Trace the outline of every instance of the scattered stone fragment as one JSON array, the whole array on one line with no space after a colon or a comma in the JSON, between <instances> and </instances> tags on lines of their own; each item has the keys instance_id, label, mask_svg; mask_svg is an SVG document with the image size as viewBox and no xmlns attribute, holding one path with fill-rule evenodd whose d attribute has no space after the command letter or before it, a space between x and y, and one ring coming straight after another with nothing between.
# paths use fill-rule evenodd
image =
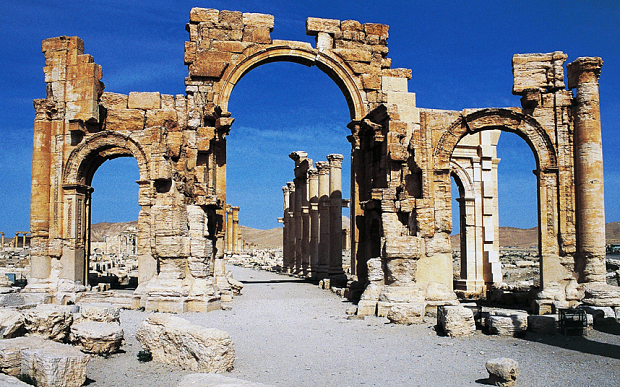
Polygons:
<instances>
[{"instance_id":1,"label":"scattered stone fragment","mask_svg":"<svg viewBox=\"0 0 620 387\"><path fill-rule=\"evenodd\" d=\"M447 335L453 337L466 336L474 333L476 329L474 317L472 310L459 305L455 306L451 304L446 306L441 306L437 308L437 323L441 330Z\"/></svg>"},{"instance_id":2,"label":"scattered stone fragment","mask_svg":"<svg viewBox=\"0 0 620 387\"><path fill-rule=\"evenodd\" d=\"M234 366L235 354L233 342L229 334L223 331L212 328L207 328L192 324L187 320L167 314L153 313L143 322L136 333L136 337L143 347L152 353L153 360L178 366L183 369L203 372L218 373L232 370Z\"/></svg>"},{"instance_id":3,"label":"scattered stone fragment","mask_svg":"<svg viewBox=\"0 0 620 387\"><path fill-rule=\"evenodd\" d=\"M71 325L73 321L73 312L76 308L72 306L56 305L47 304L43 305L38 305L36 308L24 310L24 324L28 335L36 335L56 341L62 342L68 337Z\"/></svg>"},{"instance_id":4,"label":"scattered stone fragment","mask_svg":"<svg viewBox=\"0 0 620 387\"><path fill-rule=\"evenodd\" d=\"M120 308L111 304L107 303L94 303L90 304L80 304L80 311L82 320L109 323L113 323L120 324Z\"/></svg>"},{"instance_id":5,"label":"scattered stone fragment","mask_svg":"<svg viewBox=\"0 0 620 387\"><path fill-rule=\"evenodd\" d=\"M389 310L386 317L393 323L410 325L413 324L418 324L422 323L424 318L425 312L425 303L418 303L416 304L397 304L392 306Z\"/></svg>"},{"instance_id":6,"label":"scattered stone fragment","mask_svg":"<svg viewBox=\"0 0 620 387\"><path fill-rule=\"evenodd\" d=\"M36 379L38 386L56 386L77 387L82 385L86 379L86 366L90 357L74 347L38 337L32 336L0 340L0 372L14 376L21 374L25 374Z\"/></svg>"},{"instance_id":7,"label":"scattered stone fragment","mask_svg":"<svg viewBox=\"0 0 620 387\"><path fill-rule=\"evenodd\" d=\"M23 314L16 310L6 308L2 308L0 311L0 338L4 339L9 338L17 337L22 335L25 333L24 324L24 318Z\"/></svg>"},{"instance_id":8,"label":"scattered stone fragment","mask_svg":"<svg viewBox=\"0 0 620 387\"><path fill-rule=\"evenodd\" d=\"M196 374L190 374L185 376L177 385L177 387L270 387L271 385L263 384L225 376L217 374L198 373Z\"/></svg>"},{"instance_id":9,"label":"scattered stone fragment","mask_svg":"<svg viewBox=\"0 0 620 387\"><path fill-rule=\"evenodd\" d=\"M507 358L497 358L486 361L485 366L489 374L488 382L491 384L504 387L514 386L517 378L519 374L519 370L517 361Z\"/></svg>"},{"instance_id":10,"label":"scattered stone fragment","mask_svg":"<svg viewBox=\"0 0 620 387\"><path fill-rule=\"evenodd\" d=\"M526 331L527 330L528 314L524 312L518 312L507 310L495 310L490 312L490 313L486 320L486 326L488 330L488 333L503 336L514 336Z\"/></svg>"},{"instance_id":11,"label":"scattered stone fragment","mask_svg":"<svg viewBox=\"0 0 620 387\"><path fill-rule=\"evenodd\" d=\"M22 351L21 368L21 373L26 374L36 379L37 386L44 387L79 387L83 385L86 379L86 367L89 360L89 356L84 354L76 348L69 345L62 344L47 340L44 340L43 345L36 347L27 348Z\"/></svg>"},{"instance_id":12,"label":"scattered stone fragment","mask_svg":"<svg viewBox=\"0 0 620 387\"><path fill-rule=\"evenodd\" d=\"M124 333L118 324L92 321L86 321L77 324L73 324L71 328L71 342L80 347L83 352L104 355L118 352L122 344L124 337Z\"/></svg>"}]
</instances>

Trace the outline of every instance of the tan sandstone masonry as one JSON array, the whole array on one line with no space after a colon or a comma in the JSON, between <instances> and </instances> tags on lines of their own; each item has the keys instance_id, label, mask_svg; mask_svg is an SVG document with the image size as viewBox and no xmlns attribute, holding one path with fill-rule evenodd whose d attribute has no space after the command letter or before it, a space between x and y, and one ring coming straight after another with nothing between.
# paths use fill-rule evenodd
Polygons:
<instances>
[{"instance_id":1,"label":"tan sandstone masonry","mask_svg":"<svg viewBox=\"0 0 620 387\"><path fill-rule=\"evenodd\" d=\"M316 278L346 279L342 264L343 235L342 224L342 208L348 206L349 200L342 200L341 173L342 154L327 154L328 161L317 161L313 167L312 159L307 158L307 153L303 151L295 151L288 156L295 161L295 179L282 188L284 196L283 233L283 268L285 272Z\"/></svg>"},{"instance_id":2,"label":"tan sandstone masonry","mask_svg":"<svg viewBox=\"0 0 620 387\"><path fill-rule=\"evenodd\" d=\"M149 310L207 310L230 298L222 259L226 248L226 139L234 119L228 109L228 99L237 82L253 68L275 61L290 61L320 68L339 86L349 106L351 136L351 265L356 281L367 283L369 259L382 277L383 293L413 289L453 289L452 264L449 237L452 229L450 185L454 150L464 136L495 130L515 132L529 144L536 159L542 287L562 290L571 282L602 282L601 270L604 253L604 233L600 123L598 108L598 75L602 61L598 58L582 58L569 65L569 86L576 89L576 96L565 89L563 66L567 56L561 52L513 56L514 93L522 96L521 107L451 111L417 108L414 93L408 92L409 69L392 69L387 46L389 26L380 24L312 18L306 20L306 34L315 37L315 44L270 39L275 20L272 15L195 8L191 10L184 59L188 67L185 95L165 95L155 92L133 92L128 95L103 92L102 71L77 37L59 37L44 40L46 99L35 100L31 210L32 275L28 291L57 292L59 283L74 284L76 291L84 283L90 246L89 237L92 177L99 166L108 159L124 156L136 158L140 172L137 252L139 256L139 287L134 297ZM474 291L482 291L496 280L492 239L481 240L483 275L470 284ZM287 241L304 233L303 224L322 210L321 204L294 201L302 223L288 222ZM494 200L483 186L482 222L493 219ZM493 154L482 148L482 174L493 175ZM317 259L310 244L296 265L302 268ZM337 269L319 258L316 271ZM487 221L483 238L491 237L492 220ZM370 311L375 294L365 295ZM289 187L289 205L298 194ZM323 173L317 164L319 186Z\"/></svg>"}]
</instances>

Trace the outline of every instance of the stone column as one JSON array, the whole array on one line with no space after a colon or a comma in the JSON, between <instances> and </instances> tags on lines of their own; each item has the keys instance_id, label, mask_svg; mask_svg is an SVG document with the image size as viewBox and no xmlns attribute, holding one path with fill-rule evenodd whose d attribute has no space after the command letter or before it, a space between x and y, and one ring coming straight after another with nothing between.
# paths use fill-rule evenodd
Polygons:
<instances>
[{"instance_id":1,"label":"stone column","mask_svg":"<svg viewBox=\"0 0 620 387\"><path fill-rule=\"evenodd\" d=\"M0 247L0 251L4 250L5 236L6 235L2 232L0 232L1 238Z\"/></svg>"},{"instance_id":2,"label":"stone column","mask_svg":"<svg viewBox=\"0 0 620 387\"><path fill-rule=\"evenodd\" d=\"M605 224L602 145L599 98L598 80L603 62L601 58L589 57L582 57L567 65L569 89L577 88L573 106L575 174L577 240L578 252L576 268L580 275L580 282L605 282L606 269L605 264Z\"/></svg>"},{"instance_id":3,"label":"stone column","mask_svg":"<svg viewBox=\"0 0 620 387\"><path fill-rule=\"evenodd\" d=\"M236 206L238 207L232 207L232 234L233 238L232 245L232 252L235 253L239 253L239 239L240 235L239 226L239 213L240 207Z\"/></svg>"},{"instance_id":4,"label":"stone column","mask_svg":"<svg viewBox=\"0 0 620 387\"><path fill-rule=\"evenodd\" d=\"M290 257L289 252L290 247L288 234L290 231L289 219L288 214L290 207L290 191L288 185L282 187L283 195L283 215L282 219L283 229L283 240L282 238L283 247L282 251L283 257L282 270L286 271Z\"/></svg>"},{"instance_id":5,"label":"stone column","mask_svg":"<svg viewBox=\"0 0 620 387\"><path fill-rule=\"evenodd\" d=\"M330 219L329 210L330 206L329 189L329 163L325 161L315 162L318 173L318 196L319 226L318 264L317 271L317 278L324 278L328 277L330 247Z\"/></svg>"},{"instance_id":6,"label":"stone column","mask_svg":"<svg viewBox=\"0 0 620 387\"><path fill-rule=\"evenodd\" d=\"M308 274L312 277L316 277L318 269L319 237L319 191L318 170L315 168L308 168L308 186L309 208L309 259Z\"/></svg>"},{"instance_id":7,"label":"stone column","mask_svg":"<svg viewBox=\"0 0 620 387\"><path fill-rule=\"evenodd\" d=\"M294 182L287 182L287 185L289 193L289 205L287 213L285 215L288 220L288 229L287 234L288 244L288 250L287 254L288 258L285 268L287 273L293 273L294 269L295 262L296 248L296 237L297 233L296 231L297 225L295 215L296 210L295 205L296 205L295 194L295 186Z\"/></svg>"},{"instance_id":8,"label":"stone column","mask_svg":"<svg viewBox=\"0 0 620 387\"><path fill-rule=\"evenodd\" d=\"M329 186L330 204L330 220L331 227L330 244L329 277L343 277L344 273L342 266L342 195L341 172L343 156L339 154L329 154L327 158L330 168Z\"/></svg>"},{"instance_id":9,"label":"stone column","mask_svg":"<svg viewBox=\"0 0 620 387\"><path fill-rule=\"evenodd\" d=\"M229 204L226 208L226 251L228 252L232 252L233 250L233 239L234 239L232 231L233 231L233 212L232 208Z\"/></svg>"},{"instance_id":10,"label":"stone column","mask_svg":"<svg viewBox=\"0 0 620 387\"><path fill-rule=\"evenodd\" d=\"M295 161L295 197L296 201L295 206L296 211L295 215L296 219L296 237L295 272L303 275L307 274L309 259L308 253L309 245L309 214L308 201L307 178L307 171L312 164L312 160L307 158L307 153L303 151L298 151L290 153L289 157Z\"/></svg>"}]
</instances>

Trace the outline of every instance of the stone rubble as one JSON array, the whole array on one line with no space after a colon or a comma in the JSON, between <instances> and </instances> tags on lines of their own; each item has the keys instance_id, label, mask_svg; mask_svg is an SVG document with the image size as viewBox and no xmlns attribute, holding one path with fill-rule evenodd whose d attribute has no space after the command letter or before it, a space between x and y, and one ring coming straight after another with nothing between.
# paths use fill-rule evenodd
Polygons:
<instances>
[{"instance_id":1,"label":"stone rubble","mask_svg":"<svg viewBox=\"0 0 620 387\"><path fill-rule=\"evenodd\" d=\"M76 312L77 307L73 306L46 304L41 304L31 309L27 309L23 311L25 328L28 335L34 335L60 342L64 342L69 336L71 324L73 323L73 313Z\"/></svg>"},{"instance_id":2,"label":"stone rubble","mask_svg":"<svg viewBox=\"0 0 620 387\"><path fill-rule=\"evenodd\" d=\"M472 310L459 305L447 305L437 307L437 324L441 331L448 336L453 337L467 336L475 333L476 328L473 311Z\"/></svg>"},{"instance_id":3,"label":"stone rubble","mask_svg":"<svg viewBox=\"0 0 620 387\"><path fill-rule=\"evenodd\" d=\"M79 347L83 352L106 356L112 353L118 352L124 340L124 333L118 324L92 321L86 321L71 325L70 342Z\"/></svg>"}]
</instances>

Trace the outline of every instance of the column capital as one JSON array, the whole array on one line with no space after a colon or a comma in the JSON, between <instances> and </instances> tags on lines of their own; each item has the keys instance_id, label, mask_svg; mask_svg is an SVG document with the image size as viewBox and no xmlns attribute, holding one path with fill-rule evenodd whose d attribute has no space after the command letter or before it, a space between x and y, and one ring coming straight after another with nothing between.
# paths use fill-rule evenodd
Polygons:
<instances>
[{"instance_id":1,"label":"column capital","mask_svg":"<svg viewBox=\"0 0 620 387\"><path fill-rule=\"evenodd\" d=\"M315 164L317 170L319 175L321 175L328 174L330 165L329 164L327 161L317 161Z\"/></svg>"},{"instance_id":2,"label":"column capital","mask_svg":"<svg viewBox=\"0 0 620 387\"><path fill-rule=\"evenodd\" d=\"M295 183L293 182L287 182L288 191L292 193L293 192L295 192Z\"/></svg>"},{"instance_id":3,"label":"column capital","mask_svg":"<svg viewBox=\"0 0 620 387\"><path fill-rule=\"evenodd\" d=\"M599 57L580 57L567 65L568 81L568 88L572 89L581 84L588 83L594 83L598 84L598 80L603 63L603 60Z\"/></svg>"},{"instance_id":4,"label":"column capital","mask_svg":"<svg viewBox=\"0 0 620 387\"><path fill-rule=\"evenodd\" d=\"M342 162L344 158L344 156L340 154L329 154L328 156L327 154L327 159L329 162L330 166L334 167L338 167L338 168L342 166Z\"/></svg>"}]
</instances>

